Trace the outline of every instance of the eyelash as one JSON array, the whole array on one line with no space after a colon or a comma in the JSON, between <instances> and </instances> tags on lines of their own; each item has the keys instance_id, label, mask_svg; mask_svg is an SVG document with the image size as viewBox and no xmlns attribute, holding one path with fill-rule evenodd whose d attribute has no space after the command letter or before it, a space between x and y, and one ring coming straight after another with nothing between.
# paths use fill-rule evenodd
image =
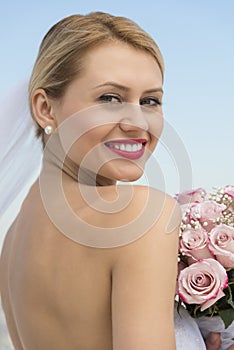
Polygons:
<instances>
[{"instance_id":1,"label":"eyelash","mask_svg":"<svg viewBox=\"0 0 234 350\"><path fill-rule=\"evenodd\" d=\"M118 102L122 103L122 101L120 97L121 96L109 94L106 94L99 97L99 99L100 101L108 103L118 103ZM112 100L112 98L116 100L118 101L110 101L111 98Z\"/></svg>"},{"instance_id":2,"label":"eyelash","mask_svg":"<svg viewBox=\"0 0 234 350\"><path fill-rule=\"evenodd\" d=\"M123 101L121 97L117 95L110 94L106 94L99 97L99 99L100 101L108 103L122 103ZM162 104L162 103L158 98L154 97L145 97L147 98L143 98L140 102L140 105L147 105L153 107L161 106ZM146 101L153 102L153 104L147 102L146 104L142 103L142 102ZM115 101L110 101L110 99L115 99Z\"/></svg>"},{"instance_id":3,"label":"eyelash","mask_svg":"<svg viewBox=\"0 0 234 350\"><path fill-rule=\"evenodd\" d=\"M158 98L154 97L149 97L142 99L142 100L140 104L143 105L142 102L143 101L147 101L151 102L152 100L153 104L149 103L145 104L153 107L156 106L154 107L161 106L162 104L162 103Z\"/></svg>"}]
</instances>

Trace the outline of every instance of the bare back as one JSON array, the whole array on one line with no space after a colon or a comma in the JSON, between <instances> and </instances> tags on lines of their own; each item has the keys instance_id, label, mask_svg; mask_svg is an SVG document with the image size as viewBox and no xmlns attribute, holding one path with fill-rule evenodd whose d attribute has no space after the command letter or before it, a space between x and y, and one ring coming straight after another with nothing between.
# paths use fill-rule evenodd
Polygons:
<instances>
[{"instance_id":1,"label":"bare back","mask_svg":"<svg viewBox=\"0 0 234 350\"><path fill-rule=\"evenodd\" d=\"M129 261L124 259L134 256L133 261L141 260L141 255L152 254L146 250L152 245L151 233L147 234L135 242L123 247L113 248L96 248L85 246L71 240L62 234L51 222L39 198L39 191L38 184L35 184L24 204L20 214L8 233L4 245L1 260L1 287L2 301L10 333L16 350L41 350L50 349L63 350L67 349L72 350L109 350L113 349L113 322L113 312L122 308L113 304L113 298L119 301L118 288L123 292L123 285L127 287L126 282L123 276L128 274ZM155 332L159 326L159 322L165 318L161 315L155 322ZM167 316L172 320L172 315ZM94 220L99 221L98 216ZM155 300L159 297L155 294ZM172 290L174 285L172 280Z\"/></svg>"}]
</instances>

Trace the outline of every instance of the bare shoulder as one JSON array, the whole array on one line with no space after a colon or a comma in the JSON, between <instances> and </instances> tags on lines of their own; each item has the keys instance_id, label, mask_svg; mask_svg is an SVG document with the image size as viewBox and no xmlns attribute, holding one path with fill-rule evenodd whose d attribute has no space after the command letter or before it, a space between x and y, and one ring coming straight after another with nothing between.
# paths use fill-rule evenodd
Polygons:
<instances>
[{"instance_id":1,"label":"bare shoulder","mask_svg":"<svg viewBox=\"0 0 234 350\"><path fill-rule=\"evenodd\" d=\"M134 185L130 186L120 185L119 187L118 185L119 191L124 193L129 192L131 191L132 197L131 196L132 201L134 204L139 206L143 205L147 205L147 207L152 204L156 205L156 209L162 208L160 209L164 210L170 210L170 208L175 207L179 215L180 210L178 210L179 207L176 200L170 195L156 188L155 188L148 186L138 185Z\"/></svg>"},{"instance_id":2,"label":"bare shoulder","mask_svg":"<svg viewBox=\"0 0 234 350\"><path fill-rule=\"evenodd\" d=\"M137 186L132 186L132 196L130 205L122 211L122 216L127 217L128 221L126 228L129 232L132 230L136 231L135 240L129 241L129 248L126 243L126 249L130 250L134 249L136 254L139 249L139 255L144 255L144 249L148 252L152 251L152 255L157 253L160 257L164 249L171 249L174 257L177 249L179 226L181 222L181 210L176 200L168 194L157 189L145 186ZM124 255L124 250L120 250L118 251ZM124 191L126 189L120 189Z\"/></svg>"},{"instance_id":3,"label":"bare shoulder","mask_svg":"<svg viewBox=\"0 0 234 350\"><path fill-rule=\"evenodd\" d=\"M139 230L143 228L144 234L134 241L122 247L118 247L118 255L112 273L112 308L114 349L142 349L143 344L148 350L159 349L167 350L175 349L175 344L173 322L173 308L176 278L177 266L178 232L180 220L180 211L174 199L170 196L155 189L139 186L134 187L133 206L132 210L140 211L143 218L142 222L135 225L135 230Z\"/></svg>"},{"instance_id":4,"label":"bare shoulder","mask_svg":"<svg viewBox=\"0 0 234 350\"><path fill-rule=\"evenodd\" d=\"M68 200L71 206L78 217L90 224L102 227L104 228L109 227L113 228L130 224L134 221L139 223L138 229L140 228L143 221L147 222L150 226L155 225L158 221L162 224L163 220L169 222L168 218L173 215L173 220L179 222L180 218L179 209L174 199L166 193L150 187L149 186L133 185L121 185L106 186L94 188L88 187L80 188L79 192L75 191L71 191Z\"/></svg>"},{"instance_id":5,"label":"bare shoulder","mask_svg":"<svg viewBox=\"0 0 234 350\"><path fill-rule=\"evenodd\" d=\"M123 213L131 217L141 218L147 224L147 232L157 230L159 234L161 232L169 234L178 229L178 227L181 221L181 211L179 206L176 200L168 194L152 187L135 185L131 187L132 194L131 201L126 209ZM121 191L126 191L122 185Z\"/></svg>"}]
</instances>

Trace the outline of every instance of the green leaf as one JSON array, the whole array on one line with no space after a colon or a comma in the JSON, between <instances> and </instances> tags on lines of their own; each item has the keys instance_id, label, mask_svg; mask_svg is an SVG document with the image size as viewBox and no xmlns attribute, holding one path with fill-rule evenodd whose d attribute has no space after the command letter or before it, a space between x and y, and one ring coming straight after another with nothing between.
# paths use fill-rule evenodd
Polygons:
<instances>
[{"instance_id":1,"label":"green leaf","mask_svg":"<svg viewBox=\"0 0 234 350\"><path fill-rule=\"evenodd\" d=\"M229 299L228 297L227 302L233 309L234 307L234 303L232 293L231 287L229 285L227 288L229 291Z\"/></svg>"},{"instance_id":2,"label":"green leaf","mask_svg":"<svg viewBox=\"0 0 234 350\"><path fill-rule=\"evenodd\" d=\"M234 320L234 310L233 308L231 309L223 310L219 310L219 314L222 319L224 323L226 329Z\"/></svg>"}]
</instances>

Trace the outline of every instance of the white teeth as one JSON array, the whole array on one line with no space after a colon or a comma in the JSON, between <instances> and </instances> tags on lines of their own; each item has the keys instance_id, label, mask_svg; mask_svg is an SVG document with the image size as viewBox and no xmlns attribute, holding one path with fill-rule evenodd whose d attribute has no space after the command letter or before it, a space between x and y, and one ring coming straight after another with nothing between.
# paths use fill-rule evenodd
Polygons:
<instances>
[{"instance_id":1,"label":"white teeth","mask_svg":"<svg viewBox=\"0 0 234 350\"><path fill-rule=\"evenodd\" d=\"M120 149L118 150L129 152L136 152L141 150L143 146L142 143L132 144L125 144L121 143L123 144L117 143L110 143L108 146L111 148Z\"/></svg>"},{"instance_id":2,"label":"white teeth","mask_svg":"<svg viewBox=\"0 0 234 350\"><path fill-rule=\"evenodd\" d=\"M125 147L125 150L130 152L133 151L133 147L129 144L128 143Z\"/></svg>"}]
</instances>

